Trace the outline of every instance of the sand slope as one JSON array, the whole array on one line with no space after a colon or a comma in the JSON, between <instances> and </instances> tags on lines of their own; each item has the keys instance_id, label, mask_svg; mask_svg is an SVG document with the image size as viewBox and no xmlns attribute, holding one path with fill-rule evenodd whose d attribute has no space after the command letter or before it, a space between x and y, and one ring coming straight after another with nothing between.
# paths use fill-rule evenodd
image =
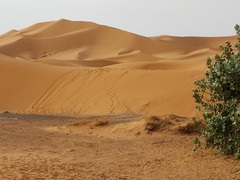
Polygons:
<instances>
[{"instance_id":1,"label":"sand slope","mask_svg":"<svg viewBox=\"0 0 240 180\"><path fill-rule=\"evenodd\" d=\"M57 114L119 114L124 113L147 114L176 114L184 116L194 116L196 113L191 92L194 80L202 77L205 67L205 61L208 56L212 56L219 52L217 46L227 40L232 42L236 41L236 37L173 37L169 36L145 37L123 31L117 29L88 22L75 22L62 19L58 21L40 23L18 31L14 30L0 36L0 81L2 85L0 89L0 111Z\"/></svg>"},{"instance_id":2,"label":"sand slope","mask_svg":"<svg viewBox=\"0 0 240 180\"><path fill-rule=\"evenodd\" d=\"M183 123L188 119L175 116L166 116L161 120L172 122L173 124L164 125L160 126L158 131L150 133L144 130L143 119L138 116L134 117L124 116L105 116L109 120L108 124L100 126L92 126L91 123L98 121L103 117L94 117L79 119L69 117L17 114L0 114L0 130L1 134L0 139L0 178L5 180L18 179L107 179L141 179L145 180L186 179L216 179L223 180L230 179L232 180L239 179L240 173L240 163L234 158L219 155L214 151L206 151L200 150L196 152L192 151L195 134L182 133L173 129L174 123L183 125Z\"/></svg>"},{"instance_id":3,"label":"sand slope","mask_svg":"<svg viewBox=\"0 0 240 180\"><path fill-rule=\"evenodd\" d=\"M145 180L188 179L193 180L197 179L206 180L212 179L225 180L237 180L240 176L240 162L234 158L217 154L215 150L208 151L200 150L196 152L192 151L193 145L193 139L198 135L179 131L176 128L188 122L187 118L180 117L171 115L162 117L161 121L166 123L161 125L157 131L149 132L144 129L144 119L138 115L134 117L114 115L102 117L88 117L77 118L58 116L15 114L0 114L0 178L5 180L20 179L72 179L76 180L95 179L105 179L109 180L116 179L136 180L141 179ZM110 123L100 126L92 124L102 119L107 119Z\"/></svg>"}]
</instances>

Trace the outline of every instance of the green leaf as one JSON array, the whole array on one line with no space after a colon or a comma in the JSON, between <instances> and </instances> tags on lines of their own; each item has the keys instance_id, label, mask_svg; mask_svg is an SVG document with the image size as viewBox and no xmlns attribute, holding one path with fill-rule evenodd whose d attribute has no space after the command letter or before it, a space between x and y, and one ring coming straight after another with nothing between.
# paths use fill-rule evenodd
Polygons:
<instances>
[{"instance_id":1,"label":"green leaf","mask_svg":"<svg viewBox=\"0 0 240 180\"><path fill-rule=\"evenodd\" d=\"M196 109L203 112L203 118L207 124L202 130L200 134L205 140L205 146L208 148L216 148L220 152L224 154L230 154L234 155L240 159L240 29L238 24L235 28L238 36L238 42L235 44L236 50L233 51L231 43L228 41L226 41L225 46L220 44L219 48L223 51L221 55L216 54L214 62L210 57L207 58L206 65L208 70L205 73L205 78L198 80L194 81L196 88L192 90L193 96L195 100L196 105ZM195 149L200 146L200 140L195 138L194 142L196 145ZM196 124L200 121L194 121Z\"/></svg>"}]
</instances>

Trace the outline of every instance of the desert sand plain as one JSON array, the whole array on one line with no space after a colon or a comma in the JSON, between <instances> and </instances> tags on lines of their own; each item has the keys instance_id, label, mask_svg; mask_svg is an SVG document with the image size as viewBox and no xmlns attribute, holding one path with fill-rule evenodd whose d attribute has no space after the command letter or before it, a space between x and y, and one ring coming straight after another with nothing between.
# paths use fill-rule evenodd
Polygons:
<instances>
[{"instance_id":1,"label":"desert sand plain","mask_svg":"<svg viewBox=\"0 0 240 180\"><path fill-rule=\"evenodd\" d=\"M240 179L240 162L234 158L220 155L213 150L200 150L193 152L193 140L198 134L199 129L192 126L192 117L201 117L196 110L192 95L193 81L204 76L206 58L211 57L220 52L218 46L227 40L233 43L237 40L236 36L222 37L176 37L164 35L156 37L145 37L110 27L104 26L89 22L76 22L62 19L57 21L39 23L18 31L14 30L0 36L0 113L0 179L148 179L224 179ZM148 117L158 117L158 127L154 129L146 126Z\"/></svg>"}]
</instances>

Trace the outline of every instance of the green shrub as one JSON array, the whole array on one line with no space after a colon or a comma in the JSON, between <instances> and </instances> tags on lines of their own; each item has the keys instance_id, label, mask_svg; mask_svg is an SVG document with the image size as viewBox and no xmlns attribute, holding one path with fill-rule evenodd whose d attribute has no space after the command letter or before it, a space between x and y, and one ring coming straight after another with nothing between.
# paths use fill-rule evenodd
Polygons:
<instances>
[{"instance_id":1,"label":"green shrub","mask_svg":"<svg viewBox=\"0 0 240 180\"><path fill-rule=\"evenodd\" d=\"M193 96L197 105L196 108L203 113L203 117L206 122L206 126L202 130L200 135L205 139L205 148L217 148L218 151L224 154L230 155L234 155L240 159L240 29L238 24L235 27L237 34L238 40L233 50L232 46L230 42L226 42L226 46L220 45L220 50L223 50L221 55L215 54L215 61L208 57L206 64L208 69L205 73L205 78L195 81L194 83L196 87L193 91ZM197 137L195 140L196 147L200 147L201 143Z\"/></svg>"}]
</instances>

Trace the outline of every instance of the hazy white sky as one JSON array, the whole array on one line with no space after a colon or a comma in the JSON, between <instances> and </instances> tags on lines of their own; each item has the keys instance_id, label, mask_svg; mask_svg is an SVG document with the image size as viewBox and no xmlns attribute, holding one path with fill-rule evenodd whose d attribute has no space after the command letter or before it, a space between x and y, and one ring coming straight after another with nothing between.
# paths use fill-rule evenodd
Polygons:
<instances>
[{"instance_id":1,"label":"hazy white sky","mask_svg":"<svg viewBox=\"0 0 240 180\"><path fill-rule=\"evenodd\" d=\"M145 36L167 35L186 36L217 36L234 35L235 33L234 28L235 24L240 24L240 0L0 0L0 35L10 30L14 29L18 30L39 22L57 20L62 18L71 20L82 21L89 21L117 28Z\"/></svg>"}]
</instances>

